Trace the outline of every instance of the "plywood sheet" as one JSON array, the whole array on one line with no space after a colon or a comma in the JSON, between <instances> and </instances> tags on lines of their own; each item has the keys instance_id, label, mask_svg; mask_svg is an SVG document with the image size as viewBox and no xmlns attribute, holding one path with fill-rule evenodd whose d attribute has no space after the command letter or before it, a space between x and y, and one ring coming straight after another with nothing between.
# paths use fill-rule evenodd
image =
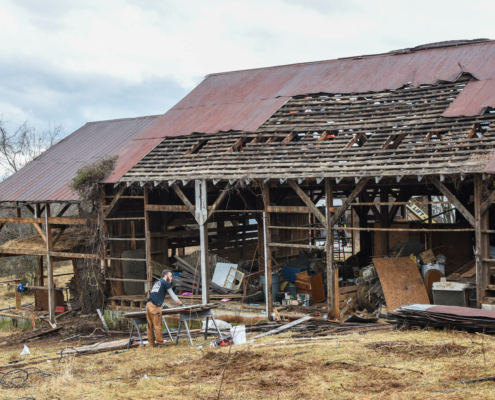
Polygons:
<instances>
[{"instance_id":1,"label":"plywood sheet","mask_svg":"<svg viewBox=\"0 0 495 400\"><path fill-rule=\"evenodd\" d=\"M392 258L375 258L373 262L378 274L383 290L388 310L392 311L404 305L415 304L430 304L428 294L419 270L415 263L408 257L400 257L396 259Z\"/></svg>"}]
</instances>

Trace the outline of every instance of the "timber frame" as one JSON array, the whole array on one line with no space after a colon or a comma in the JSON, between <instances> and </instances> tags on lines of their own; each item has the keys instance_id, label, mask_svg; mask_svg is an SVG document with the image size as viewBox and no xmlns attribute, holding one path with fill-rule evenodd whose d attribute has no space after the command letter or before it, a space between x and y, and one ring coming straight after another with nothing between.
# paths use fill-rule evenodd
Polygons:
<instances>
[{"instance_id":1,"label":"timber frame","mask_svg":"<svg viewBox=\"0 0 495 400\"><path fill-rule=\"evenodd\" d=\"M267 315L271 316L273 312L271 285L272 272L280 268L284 260L296 257L299 251L317 251L324 254L327 266L327 299L330 318L338 318L342 300L339 288L339 274L333 245L335 232L344 231L361 234L362 247L369 234L380 246L373 251L374 256L388 256L390 234L415 235L432 244L432 237L446 233L458 235L468 243L474 239L477 274L477 305L492 304L495 299L490 281L492 261L489 256L489 234L495 231L490 229L489 210L495 198L495 190L486 195L486 188L493 180L481 173L450 177L427 176L418 181L418 176L402 176L400 180L393 178L364 178L359 180L322 178L252 180L248 181L218 180L195 180L154 184L124 184L118 189L107 185L106 191L120 191L123 186L129 194L121 197L130 201L127 205L123 204L122 213L132 209L135 217L145 219L144 230L135 239L140 235L147 250L148 285L151 286L151 261L160 259L164 265L170 265L172 259L163 255L163 249L179 255L189 246L199 246L201 250L201 272L203 277L208 276L207 251L225 256L228 252L235 262L257 256L261 274L267 276ZM429 206L439 203L448 204L455 208L456 222L448 225L432 225L430 220L421 222L405 221L405 205L418 195L431 199L422 203ZM338 221L346 212L359 218L359 226L341 226ZM208 279L203 279L202 302L209 302ZM136 207L131 204L137 197L145 199L141 214L135 212ZM431 201L432 196L444 197L447 201ZM127 223L131 217L121 217L121 223ZM232 221L232 227L227 227L224 221ZM132 191L142 193L138 196L131 196ZM316 206L319 200L324 201L324 206ZM314 232L326 232L318 238ZM474 192L474 204L471 196L465 194ZM114 224L118 218L109 218ZM112 255L108 260L118 261ZM251 249L247 257L246 249Z\"/></svg>"},{"instance_id":2,"label":"timber frame","mask_svg":"<svg viewBox=\"0 0 495 400\"><path fill-rule=\"evenodd\" d=\"M48 292L49 316L50 323L55 324L55 289L53 267L53 262L69 260L73 262L74 273L78 287L78 295L81 296L81 292L76 263L76 259L92 259L97 260L101 257L95 254L75 252L71 249L64 251L54 251L55 245L59 242L67 228L73 226L82 226L86 224L86 220L77 216L64 216L70 207L76 204L75 202L63 202L60 210L57 215L52 216L52 210L54 202L39 203L21 202L16 202L15 206L10 206L16 209L16 217L10 217L0 218L0 230L7 224L31 224L43 241L45 245L45 250L30 250L24 249L18 250L14 248L4 248L0 247L0 257L13 257L21 255L32 256L37 257L38 271L37 270L38 282L38 287L45 287ZM58 232L56 236L52 235L52 228L57 228ZM46 263L46 272L44 266L44 260Z\"/></svg>"}]
</instances>

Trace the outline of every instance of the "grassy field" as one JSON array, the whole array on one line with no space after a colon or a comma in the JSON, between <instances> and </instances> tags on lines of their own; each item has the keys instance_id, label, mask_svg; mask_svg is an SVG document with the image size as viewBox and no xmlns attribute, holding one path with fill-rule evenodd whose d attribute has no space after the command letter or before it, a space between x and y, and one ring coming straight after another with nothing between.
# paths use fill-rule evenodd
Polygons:
<instances>
[{"instance_id":1,"label":"grassy field","mask_svg":"<svg viewBox=\"0 0 495 400\"><path fill-rule=\"evenodd\" d=\"M462 399L492 399L495 395L495 383L453 383L445 386L440 383L485 377L495 375L495 337L443 331L393 331L384 333L353 334L332 339L298 343L290 338L290 334L267 337L245 345L214 349L204 344L202 349L186 346L186 342L163 348L134 348L127 352L110 352L65 359L60 363L45 362L31 366L50 374L46 376L34 373L28 379L28 388L0 389L0 398L15 399L25 396L37 399L285 399ZM78 345L72 341L59 343L60 338L29 343L32 354L28 358L55 356L63 347ZM1 349L0 360L3 366L6 362L20 359L21 344Z\"/></svg>"}]
</instances>

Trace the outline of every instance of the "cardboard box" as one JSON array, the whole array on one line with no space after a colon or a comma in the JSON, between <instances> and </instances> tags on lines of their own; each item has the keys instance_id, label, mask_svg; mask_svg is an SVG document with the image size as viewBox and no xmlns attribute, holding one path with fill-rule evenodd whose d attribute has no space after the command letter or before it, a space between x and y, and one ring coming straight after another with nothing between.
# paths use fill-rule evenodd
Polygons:
<instances>
[{"instance_id":1,"label":"cardboard box","mask_svg":"<svg viewBox=\"0 0 495 400\"><path fill-rule=\"evenodd\" d=\"M431 263L432 264L436 263L436 259L434 254L431 249L429 249L419 254L419 256L423 264L427 264Z\"/></svg>"}]
</instances>

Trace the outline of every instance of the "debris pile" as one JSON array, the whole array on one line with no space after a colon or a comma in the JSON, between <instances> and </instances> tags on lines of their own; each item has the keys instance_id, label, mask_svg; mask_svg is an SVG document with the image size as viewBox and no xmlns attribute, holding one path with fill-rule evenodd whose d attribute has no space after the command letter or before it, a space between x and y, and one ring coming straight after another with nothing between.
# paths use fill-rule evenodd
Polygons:
<instances>
[{"instance_id":1,"label":"debris pile","mask_svg":"<svg viewBox=\"0 0 495 400\"><path fill-rule=\"evenodd\" d=\"M394 310L394 312L388 314L388 322L402 325L422 328L427 327L443 328L464 330L472 332L495 333L495 311L475 309L465 307L451 306L440 306L417 304L407 306L403 306L399 309Z\"/></svg>"},{"instance_id":2,"label":"debris pile","mask_svg":"<svg viewBox=\"0 0 495 400\"><path fill-rule=\"evenodd\" d=\"M241 286L245 273L235 264L214 254L209 254L210 274L210 279L209 284L210 290L210 294L227 295L240 293L242 289ZM175 265L178 269L178 276L174 276L174 282L177 284L175 288L178 293L189 293L196 296L200 293L202 285L200 250L188 255L183 257L175 256L177 261Z\"/></svg>"}]
</instances>

